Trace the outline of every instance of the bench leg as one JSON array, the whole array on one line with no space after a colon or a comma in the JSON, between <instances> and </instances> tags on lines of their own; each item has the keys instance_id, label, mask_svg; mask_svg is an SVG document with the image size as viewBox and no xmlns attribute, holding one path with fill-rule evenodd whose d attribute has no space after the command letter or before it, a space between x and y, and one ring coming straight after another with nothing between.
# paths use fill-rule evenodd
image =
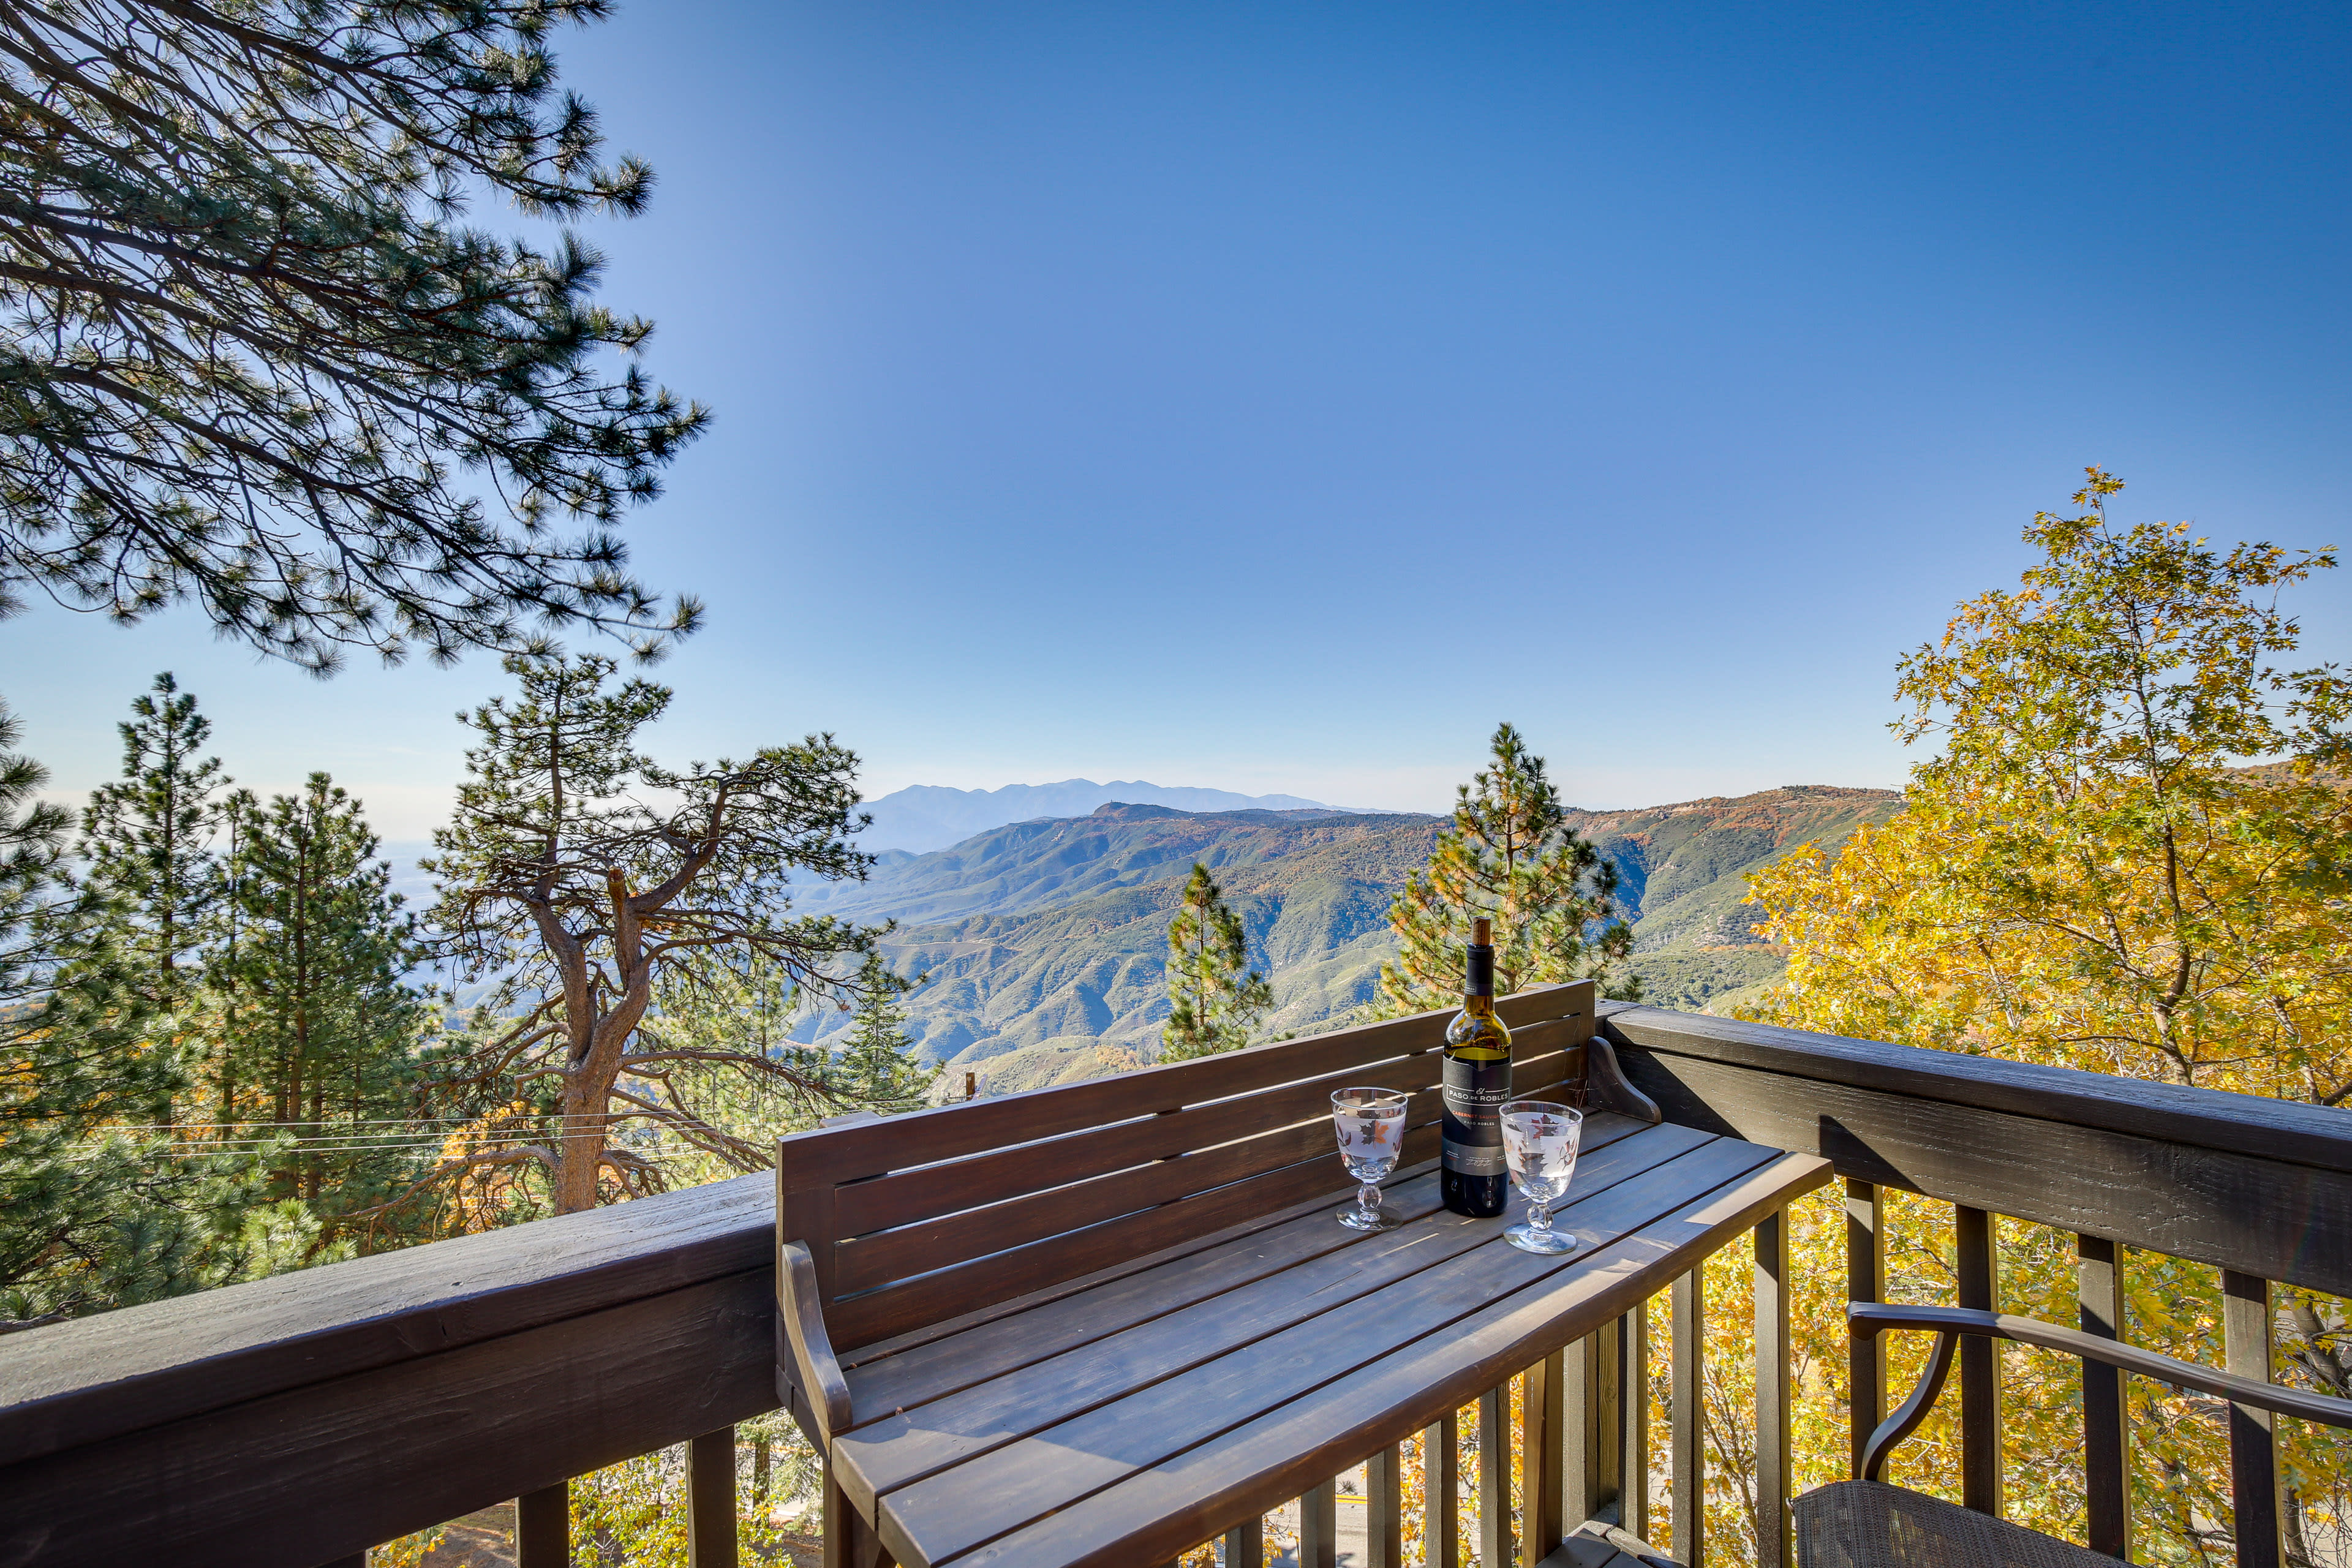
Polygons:
<instances>
[{"instance_id":1,"label":"bench leg","mask_svg":"<svg viewBox=\"0 0 2352 1568\"><path fill-rule=\"evenodd\" d=\"M874 1531L835 1483L828 1456L823 1485L824 1543L824 1568L896 1568L895 1562Z\"/></svg>"}]
</instances>

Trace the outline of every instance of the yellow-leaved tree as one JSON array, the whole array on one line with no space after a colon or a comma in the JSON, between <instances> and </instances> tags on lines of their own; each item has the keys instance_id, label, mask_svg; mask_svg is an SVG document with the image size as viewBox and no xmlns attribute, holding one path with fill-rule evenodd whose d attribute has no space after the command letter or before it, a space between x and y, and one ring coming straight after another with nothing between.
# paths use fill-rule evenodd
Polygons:
<instances>
[{"instance_id":1,"label":"yellow-leaved tree","mask_svg":"<svg viewBox=\"0 0 2352 1568\"><path fill-rule=\"evenodd\" d=\"M1939 749L1912 771L1903 810L1881 827L1859 829L1834 858L1809 847L1753 877L1759 932L1789 950L1788 973L1743 1016L1798 1027L2340 1107L2352 1096L2352 688L2334 667L2289 668L2300 634L2276 596L2336 559L2255 542L2217 551L2185 524L2111 522L2105 508L2122 482L2094 468L2071 518L2041 513L2024 536L2043 556L2017 588L1965 602L1941 639L1900 661L1901 738ZM2226 1432L2219 1405L2133 1380L2135 1556L2140 1561L2217 1562L2231 1555ZM2069 1364L2011 1348L2003 1372L2008 1511L2023 1522L2081 1541L2080 1424ZM2130 1255L2126 1331L2135 1341L2201 1360L2219 1360L2218 1280L2212 1268L2148 1254ZM2288 1557L2307 1565L2347 1518L2352 1442L2286 1422ZM2352 1325L2340 1300L2284 1291L2279 1312L2283 1379L2352 1395ZM2063 1321L2072 1315L2070 1237L2004 1221L2003 1306ZM1917 1300L1949 1288L1948 1247L1927 1231L1890 1267ZM1942 1448L1932 1435L1909 1461L1934 1490Z\"/></svg>"}]
</instances>

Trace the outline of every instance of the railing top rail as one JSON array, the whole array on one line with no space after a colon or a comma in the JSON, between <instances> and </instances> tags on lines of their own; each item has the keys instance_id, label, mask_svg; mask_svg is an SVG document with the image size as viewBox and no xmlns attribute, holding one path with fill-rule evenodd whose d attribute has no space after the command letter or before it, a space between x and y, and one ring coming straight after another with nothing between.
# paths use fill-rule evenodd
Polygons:
<instances>
[{"instance_id":1,"label":"railing top rail","mask_svg":"<svg viewBox=\"0 0 2352 1568\"><path fill-rule=\"evenodd\" d=\"M2119 1132L2340 1173L2352 1173L2352 1110L1974 1055L1877 1042L1622 1003L1603 1003L1597 1011L1609 1030L1643 1049Z\"/></svg>"},{"instance_id":2,"label":"railing top rail","mask_svg":"<svg viewBox=\"0 0 2352 1568\"><path fill-rule=\"evenodd\" d=\"M629 1204L325 1266L16 1333L0 1340L0 1465L15 1462L297 1387L478 1342L687 1286L768 1266L773 1229L772 1179L762 1173Z\"/></svg>"}]
</instances>

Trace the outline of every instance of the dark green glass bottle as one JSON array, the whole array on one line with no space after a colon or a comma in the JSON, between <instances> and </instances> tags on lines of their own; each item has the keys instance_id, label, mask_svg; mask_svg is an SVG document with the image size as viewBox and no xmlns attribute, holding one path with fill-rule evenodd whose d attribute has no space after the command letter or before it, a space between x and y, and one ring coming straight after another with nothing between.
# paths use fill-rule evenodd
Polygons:
<instances>
[{"instance_id":1,"label":"dark green glass bottle","mask_svg":"<svg viewBox=\"0 0 2352 1568\"><path fill-rule=\"evenodd\" d=\"M1500 1108L1511 1097L1510 1035L1494 1011L1494 957L1489 920L1474 921L1473 937L1468 948L1464 1007L1446 1029L1442 1083L1444 1118L1441 1192L1445 1208L1473 1217L1492 1217L1504 1213L1508 1180L1499 1118Z\"/></svg>"}]
</instances>

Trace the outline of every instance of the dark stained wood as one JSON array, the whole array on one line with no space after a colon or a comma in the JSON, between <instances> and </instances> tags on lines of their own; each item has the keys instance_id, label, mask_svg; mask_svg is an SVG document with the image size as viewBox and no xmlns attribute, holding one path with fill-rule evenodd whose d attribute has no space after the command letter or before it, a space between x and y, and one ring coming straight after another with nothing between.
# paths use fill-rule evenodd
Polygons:
<instances>
[{"instance_id":1,"label":"dark stained wood","mask_svg":"<svg viewBox=\"0 0 2352 1568\"><path fill-rule=\"evenodd\" d=\"M2087 1546L2092 1550L2126 1562L2130 1556L2128 1405L2123 1372L2104 1363L2086 1359L2080 1362L2084 1418ZM2113 1241L2091 1236L2078 1236L2078 1307L2082 1331L2109 1340L2119 1339L2125 1316L2120 1249Z\"/></svg>"},{"instance_id":2,"label":"dark stained wood","mask_svg":"<svg viewBox=\"0 0 2352 1568\"><path fill-rule=\"evenodd\" d=\"M1524 1428L1520 1455L1521 1540L1520 1561L1528 1568L1557 1549L1564 1536L1563 1510L1563 1455L1565 1359L1571 1350L1560 1350L1540 1359L1523 1374Z\"/></svg>"},{"instance_id":3,"label":"dark stained wood","mask_svg":"<svg viewBox=\"0 0 2352 1568\"><path fill-rule=\"evenodd\" d=\"M2234 1401L2228 1409L2234 1537L2239 1568L2278 1568L2283 1560L2282 1513L2274 1420L2269 1408ZM2260 1278L2225 1271L2221 1279L2225 1365L2229 1372L2251 1382L2268 1384L2273 1372L2273 1320L2270 1282ZM2342 1425L2352 1427L2352 1404L2346 1404Z\"/></svg>"},{"instance_id":4,"label":"dark stained wood","mask_svg":"<svg viewBox=\"0 0 2352 1568\"><path fill-rule=\"evenodd\" d=\"M772 1270L763 1268L506 1336L306 1386L0 1469L0 1562L37 1561L45 1568L106 1568L151 1560L162 1541L180 1568L246 1568L261 1562L320 1563L775 1408Z\"/></svg>"},{"instance_id":5,"label":"dark stained wood","mask_svg":"<svg viewBox=\"0 0 2352 1568\"><path fill-rule=\"evenodd\" d=\"M1844 1182L1848 1302L1882 1302L1885 1293L1885 1229L1882 1200L1875 1184L1848 1177ZM1864 1453L1871 1436L1885 1418L1886 1405L1886 1358L1883 1336L1856 1334L1851 1338L1849 1359L1850 1435L1852 1475L1861 1477Z\"/></svg>"},{"instance_id":6,"label":"dark stained wood","mask_svg":"<svg viewBox=\"0 0 2352 1568\"><path fill-rule=\"evenodd\" d=\"M1366 1462L1366 1562L1361 1568L1406 1568L1403 1553L1402 1451L1400 1446L1393 1443L1375 1451Z\"/></svg>"},{"instance_id":7,"label":"dark stained wood","mask_svg":"<svg viewBox=\"0 0 2352 1568\"><path fill-rule=\"evenodd\" d=\"M1754 1233L1753 1312L1757 1436L1755 1489L1758 1568L1789 1568L1793 1560L1793 1538L1788 1507L1791 1472L1790 1418L1790 1257L1786 1213L1775 1213L1759 1224Z\"/></svg>"},{"instance_id":8,"label":"dark stained wood","mask_svg":"<svg viewBox=\"0 0 2352 1568\"><path fill-rule=\"evenodd\" d=\"M2327 1108L2013 1061L1849 1038L1632 1005L1600 1003L1605 1037L1645 1051L1961 1106L2352 1174L2352 1133L2341 1113ZM1629 1076L1655 1098L1655 1091L1628 1060Z\"/></svg>"},{"instance_id":9,"label":"dark stained wood","mask_svg":"<svg viewBox=\"0 0 2352 1568\"><path fill-rule=\"evenodd\" d=\"M1461 1543L1459 1525L1459 1417L1457 1409L1448 1408L1432 1424L1423 1428L1422 1435L1424 1482L1423 1518L1424 1562L1428 1568L1461 1568Z\"/></svg>"},{"instance_id":10,"label":"dark stained wood","mask_svg":"<svg viewBox=\"0 0 2352 1568\"><path fill-rule=\"evenodd\" d=\"M1890 1186L2318 1289L2352 1295L2352 1246L2313 1246L2314 1237L2352 1236L2352 1176L2344 1172L1884 1090L1629 1047L1619 1053L1628 1074L1664 1107L1670 1119L1758 1142L1821 1152L1850 1177ZM1973 1069L1990 1065L1983 1058L1920 1051ZM2243 1097L2214 1096L2233 1105Z\"/></svg>"},{"instance_id":11,"label":"dark stained wood","mask_svg":"<svg viewBox=\"0 0 2352 1568\"><path fill-rule=\"evenodd\" d=\"M1651 1471L1648 1300L1646 1295L1633 1303L1621 1320L1622 1396L1619 1411L1622 1426L1618 1438L1621 1516L1624 1530L1645 1539L1650 1528Z\"/></svg>"},{"instance_id":12,"label":"dark stained wood","mask_svg":"<svg viewBox=\"0 0 2352 1568\"><path fill-rule=\"evenodd\" d=\"M1512 1461L1510 1420L1510 1383L1507 1379L1480 1394L1477 1405L1478 1495L1479 1505L1477 1553L1480 1564L1509 1564L1513 1559L1509 1481Z\"/></svg>"},{"instance_id":13,"label":"dark stained wood","mask_svg":"<svg viewBox=\"0 0 2352 1568\"><path fill-rule=\"evenodd\" d=\"M1675 1278L1670 1293L1673 1321L1671 1421L1671 1462L1673 1556L1685 1568L1704 1568L1706 1554L1704 1462L1705 1389L1704 1385L1705 1298L1703 1271L1695 1268Z\"/></svg>"},{"instance_id":14,"label":"dark stained wood","mask_svg":"<svg viewBox=\"0 0 2352 1568\"><path fill-rule=\"evenodd\" d=\"M1225 1531L1222 1539L1223 1556L1222 1568L1264 1568L1263 1517L1253 1517Z\"/></svg>"},{"instance_id":15,"label":"dark stained wood","mask_svg":"<svg viewBox=\"0 0 2352 1568\"><path fill-rule=\"evenodd\" d=\"M732 1425L695 1437L688 1445L687 1473L688 1568L738 1568L738 1537L736 1495L736 1432Z\"/></svg>"},{"instance_id":16,"label":"dark stained wood","mask_svg":"<svg viewBox=\"0 0 2352 1568\"><path fill-rule=\"evenodd\" d=\"M1959 1376L1963 1506L1997 1517L2001 1513L2002 1488L1997 1347L1990 1339L1969 1335L1959 1346ZM1998 1309L1998 1266L1995 1226L1992 1216L1984 1210L1955 1205L1956 1278L1957 1305L1990 1311Z\"/></svg>"},{"instance_id":17,"label":"dark stained wood","mask_svg":"<svg viewBox=\"0 0 2352 1568\"><path fill-rule=\"evenodd\" d=\"M843 1239L959 1213L1041 1190L1118 1172L1146 1162L1165 1160L1302 1123L1328 1124L1331 1091L1346 1087L1379 1087L1416 1094L1434 1089L1442 1068L1438 1052L1347 1067L1297 1083L1061 1136L857 1181L841 1190L836 1224ZM1514 1041L1514 1070L1531 1084L1556 1083L1566 1060L1556 1037L1567 1034L1566 1020L1524 1029Z\"/></svg>"},{"instance_id":18,"label":"dark stained wood","mask_svg":"<svg viewBox=\"0 0 2352 1568\"><path fill-rule=\"evenodd\" d=\"M571 1568L568 1482L561 1482L526 1493L516 1500L518 1568Z\"/></svg>"},{"instance_id":19,"label":"dark stained wood","mask_svg":"<svg viewBox=\"0 0 2352 1568\"><path fill-rule=\"evenodd\" d=\"M1617 1500L1620 1489L1620 1447L1623 1426L1622 1404L1622 1323L1605 1323L1566 1352L1562 1464L1564 1518L1572 1521L1590 1520Z\"/></svg>"},{"instance_id":20,"label":"dark stained wood","mask_svg":"<svg viewBox=\"0 0 2352 1568\"><path fill-rule=\"evenodd\" d=\"M0 1465L6 1465L319 1383L508 1335L647 1296L771 1266L773 1215L765 1177L751 1176L614 1207L304 1270L11 1335L0 1358Z\"/></svg>"},{"instance_id":21,"label":"dark stained wood","mask_svg":"<svg viewBox=\"0 0 2352 1568\"><path fill-rule=\"evenodd\" d=\"M1092 1288L1042 1301L1013 1318L979 1320L1002 1325L984 1336L966 1333L925 1341L891 1356L858 1365L850 1380L858 1425L935 1400L1353 1246L1361 1237L1332 1223L1332 1205L1321 1203L1245 1236L1202 1247L1172 1269L1176 1258L1164 1256L1149 1274L1129 1273ZM1587 1123L1580 1181L1591 1192L1638 1167L1620 1156L1600 1159L1600 1153L1640 1130L1640 1124L1605 1114ZM1436 1215L1441 1207L1436 1173L1429 1171L1389 1188L1383 1206L1407 1222ZM1635 1160L1644 1169L1709 1136L1685 1128L1673 1145L1654 1138Z\"/></svg>"},{"instance_id":22,"label":"dark stained wood","mask_svg":"<svg viewBox=\"0 0 2352 1568\"><path fill-rule=\"evenodd\" d=\"M1336 1479L1328 1478L1299 1497L1300 1536L1299 1568L1337 1568Z\"/></svg>"},{"instance_id":23,"label":"dark stained wood","mask_svg":"<svg viewBox=\"0 0 2352 1568\"><path fill-rule=\"evenodd\" d=\"M1865 1441L1856 1471L1861 1480L1882 1481L1884 1467L1892 1451L1926 1418L1947 1380L1960 1335L1949 1329L1938 1333L1925 1373L1905 1401L1872 1431ZM1854 1327L1857 1334L1875 1325L1857 1317Z\"/></svg>"},{"instance_id":24,"label":"dark stained wood","mask_svg":"<svg viewBox=\"0 0 2352 1568\"><path fill-rule=\"evenodd\" d=\"M2267 1383L2247 1373L2221 1371L2074 1329L2020 1316L1953 1308L1882 1303L1849 1306L1849 1314L1859 1332L1871 1332L1891 1328L1926 1329L1942 1333L1987 1334L2064 1353L2098 1360L2133 1373L2264 1411L2352 1430L2352 1402L2303 1388Z\"/></svg>"},{"instance_id":25,"label":"dark stained wood","mask_svg":"<svg viewBox=\"0 0 2352 1568\"><path fill-rule=\"evenodd\" d=\"M814 1422L821 1440L843 1430L851 1423L852 1408L850 1391L832 1347L824 1317L814 1262L807 1248L797 1241L780 1243L775 1276L780 1325L789 1349L797 1393L795 1411L804 1410Z\"/></svg>"},{"instance_id":26,"label":"dark stained wood","mask_svg":"<svg viewBox=\"0 0 2352 1568\"><path fill-rule=\"evenodd\" d=\"M1552 1280L1545 1289L1514 1292L1367 1365L1356 1367L1204 1443L1176 1454L957 1560L957 1568L1048 1561L1074 1568L1099 1568L1147 1560L1213 1533L1222 1523L1290 1490L1292 1476L1325 1474L1418 1426L1627 1308L1659 1282L1695 1265L1728 1231L1744 1230L1798 1194L1828 1179L1825 1166L1804 1156L1784 1155L1628 1238L1578 1250L1576 1269L1511 1250L1507 1268L1528 1269Z\"/></svg>"},{"instance_id":27,"label":"dark stained wood","mask_svg":"<svg viewBox=\"0 0 2352 1568\"><path fill-rule=\"evenodd\" d=\"M845 1490L864 1510L883 1493L903 1539L884 1534L902 1558L936 1561L982 1538L1001 1511L1048 1507L1091 1465L1149 1464L1292 1391L1298 1391L1412 1331L1433 1332L1497 1289L1523 1288L1560 1267L1563 1260L1509 1251L1520 1267L1481 1260L1501 1245L1493 1222L1444 1213L1135 1327L1067 1354L850 1431L835 1440L835 1461ZM1681 1205L1691 1193L1733 1180L1768 1157L1766 1151L1661 1127L1601 1152L1594 1160L1596 1184L1559 1212L1560 1228L1611 1240ZM1213 1398L1199 1393L1200 1378L1163 1381L1209 1363ZM923 1481L953 1466L934 1486Z\"/></svg>"},{"instance_id":28,"label":"dark stained wood","mask_svg":"<svg viewBox=\"0 0 2352 1568\"><path fill-rule=\"evenodd\" d=\"M974 1100L885 1119L879 1122L793 1135L780 1142L780 1168L796 1181L825 1176L844 1182L1070 1134L1334 1073L1349 1068L1441 1048L1451 1008L1064 1086ZM1550 1037L1541 1047L1549 1052L1577 1042L1578 1030L1591 1027L1592 986L1590 981L1531 988L1497 1001L1497 1014L1517 1032L1557 1017L1572 1020L1565 1037Z\"/></svg>"}]
</instances>

